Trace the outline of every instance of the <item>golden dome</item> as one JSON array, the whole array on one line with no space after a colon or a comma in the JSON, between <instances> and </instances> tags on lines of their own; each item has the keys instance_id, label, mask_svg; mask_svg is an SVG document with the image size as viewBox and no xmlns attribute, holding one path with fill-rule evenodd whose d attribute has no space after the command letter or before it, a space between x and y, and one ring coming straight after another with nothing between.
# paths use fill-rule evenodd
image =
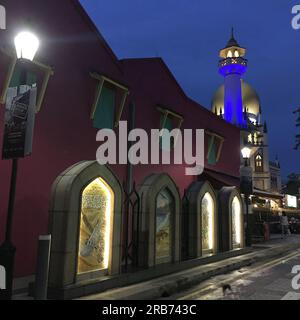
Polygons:
<instances>
[{"instance_id":1,"label":"golden dome","mask_svg":"<svg viewBox=\"0 0 300 320\"><path fill-rule=\"evenodd\" d=\"M258 95L252 87L248 84L242 80L241 79L242 89L243 111L246 107L248 113L253 114L256 116L261 113L260 112L260 100ZM216 109L218 114L219 114L221 108L223 115L224 113L224 85L221 85L214 95L212 101L212 110L214 113Z\"/></svg>"}]
</instances>

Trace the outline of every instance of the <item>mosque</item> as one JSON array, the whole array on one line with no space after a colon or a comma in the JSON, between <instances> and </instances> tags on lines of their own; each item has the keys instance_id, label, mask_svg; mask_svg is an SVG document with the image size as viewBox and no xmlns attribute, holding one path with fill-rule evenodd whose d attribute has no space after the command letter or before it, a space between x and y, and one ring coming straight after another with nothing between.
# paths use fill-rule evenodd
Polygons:
<instances>
[{"instance_id":1,"label":"mosque","mask_svg":"<svg viewBox=\"0 0 300 320\"><path fill-rule=\"evenodd\" d=\"M281 181L280 164L278 159L270 162L267 123L263 118L261 102L259 96L252 86L247 83L243 80L243 75L246 74L248 62L246 58L246 49L240 46L235 38L232 30L231 37L224 49L220 50L219 74L224 77L224 84L220 86L213 96L211 107L213 112L225 120L237 126L241 129L241 149L247 147L251 150L249 164L252 168L253 194L251 197L253 210L280 211L282 204L283 195L281 195ZM243 160L241 156L241 167L243 164Z\"/></svg>"}]
</instances>

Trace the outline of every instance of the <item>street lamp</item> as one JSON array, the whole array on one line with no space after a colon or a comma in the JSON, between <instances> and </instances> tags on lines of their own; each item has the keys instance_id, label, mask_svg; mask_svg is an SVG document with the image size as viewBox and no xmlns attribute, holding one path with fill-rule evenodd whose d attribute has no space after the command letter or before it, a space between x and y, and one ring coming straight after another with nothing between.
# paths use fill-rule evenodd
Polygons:
<instances>
[{"instance_id":1,"label":"street lamp","mask_svg":"<svg viewBox=\"0 0 300 320\"><path fill-rule=\"evenodd\" d=\"M38 50L39 46L39 41L38 37L34 34L28 31L22 31L15 37L14 41L17 57L19 59L25 59L30 61L34 61L33 60Z\"/></svg>"},{"instance_id":2,"label":"street lamp","mask_svg":"<svg viewBox=\"0 0 300 320\"><path fill-rule=\"evenodd\" d=\"M4 243L0 246L0 265L3 265L5 269L6 281L6 285L5 290L0 290L0 299L4 299L8 300L12 297L14 265L14 261L16 249L12 242L12 231L14 208L15 204L16 184L17 179L18 159L19 155L11 156L12 160L12 167L10 183L10 188L8 205L6 225L5 239ZM15 37L14 41L17 58L24 60L33 61L39 47L39 41L37 37L32 33L28 31L22 31Z\"/></svg>"},{"instance_id":3,"label":"street lamp","mask_svg":"<svg viewBox=\"0 0 300 320\"><path fill-rule=\"evenodd\" d=\"M245 166L247 167L248 165L248 161L250 158L251 153L251 149L247 147L243 147L245 148L242 148L241 152L242 154L242 156L245 162Z\"/></svg>"},{"instance_id":4,"label":"street lamp","mask_svg":"<svg viewBox=\"0 0 300 320\"><path fill-rule=\"evenodd\" d=\"M247 147L243 147L241 151L244 162L244 166L241 167L241 183L240 188L242 193L244 194L246 210L246 246L249 247L252 245L251 232L249 224L249 196L253 193L252 176L252 169L250 165L249 167L249 161L251 154L251 149Z\"/></svg>"}]
</instances>

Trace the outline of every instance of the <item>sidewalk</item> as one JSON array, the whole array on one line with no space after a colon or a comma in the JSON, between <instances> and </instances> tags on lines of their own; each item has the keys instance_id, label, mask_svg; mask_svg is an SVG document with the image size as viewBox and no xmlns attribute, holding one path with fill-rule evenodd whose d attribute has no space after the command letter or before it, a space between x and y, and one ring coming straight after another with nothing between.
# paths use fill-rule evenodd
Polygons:
<instances>
[{"instance_id":1,"label":"sidewalk","mask_svg":"<svg viewBox=\"0 0 300 320\"><path fill-rule=\"evenodd\" d=\"M300 250L300 235L291 235L286 239L282 239L279 237L275 237L267 242L253 246L254 251L250 253L241 256L229 258L216 262L203 265L169 275L161 277L148 281L125 287L109 290L105 292L80 298L80 300L151 300L169 296L176 292L198 284L214 276L227 273L231 271L236 270L248 265L278 258L296 250Z\"/></svg>"}]
</instances>

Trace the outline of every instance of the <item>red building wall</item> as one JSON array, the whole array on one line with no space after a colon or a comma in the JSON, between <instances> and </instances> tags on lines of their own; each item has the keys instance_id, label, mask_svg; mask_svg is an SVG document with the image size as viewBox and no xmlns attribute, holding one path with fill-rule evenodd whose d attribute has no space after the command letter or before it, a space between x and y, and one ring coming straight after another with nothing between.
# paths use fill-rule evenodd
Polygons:
<instances>
[{"instance_id":1,"label":"red building wall","mask_svg":"<svg viewBox=\"0 0 300 320\"><path fill-rule=\"evenodd\" d=\"M88 75L91 70L108 76L114 80L129 85L131 93L122 116L123 121L128 117L128 101L134 101L137 109L136 126L147 129L159 128L160 116L155 107L157 103L171 107L186 118L182 128L198 128L209 129L225 137L224 149L219 162L213 169L235 176L239 175L239 130L228 124L186 97L160 59L141 61L118 61L116 57L75 0L2 0L7 12L7 30L0 32L0 43L7 48L13 48L12 40L18 29L22 28L24 20L28 20L41 39L41 45L36 60L53 67L54 73L50 80L41 111L37 114L32 156L19 160L19 169L13 232L13 241L17 248L15 276L19 277L34 274L35 268L38 235L47 233L48 225L48 212L52 184L57 176L70 166L80 161L95 159L96 151L99 144L96 140L97 129L93 128L90 113L95 94L96 82ZM182 192L196 177L184 176L185 166L149 166L134 167L134 179L137 183L153 172L168 172ZM4 240L4 235L9 187L11 162L0 160L0 241ZM6 71L7 58L0 52L0 84L1 90ZM113 170L121 182L126 180L126 165L113 166ZM4 106L0 107L0 148L2 148ZM138 70L144 70L143 80Z\"/></svg>"}]
</instances>

